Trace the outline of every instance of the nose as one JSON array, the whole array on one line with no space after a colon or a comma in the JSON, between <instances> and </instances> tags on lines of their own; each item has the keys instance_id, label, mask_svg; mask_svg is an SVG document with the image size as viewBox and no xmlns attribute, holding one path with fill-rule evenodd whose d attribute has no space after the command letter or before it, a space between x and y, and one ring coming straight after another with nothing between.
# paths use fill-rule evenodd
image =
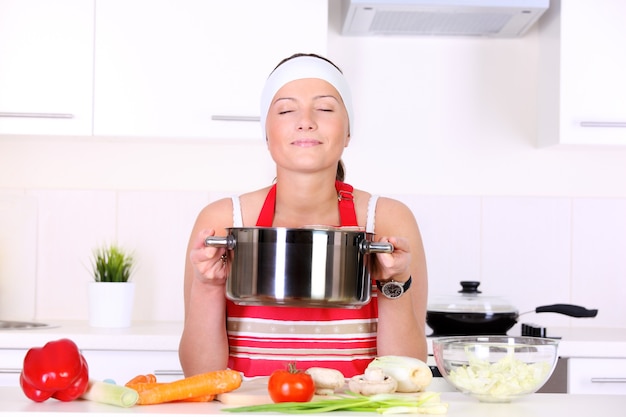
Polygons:
<instances>
[{"instance_id":1,"label":"nose","mask_svg":"<svg viewBox=\"0 0 626 417\"><path fill-rule=\"evenodd\" d=\"M301 116L298 122L298 130L314 130L317 126L314 115L314 110L305 110L301 112Z\"/></svg>"}]
</instances>

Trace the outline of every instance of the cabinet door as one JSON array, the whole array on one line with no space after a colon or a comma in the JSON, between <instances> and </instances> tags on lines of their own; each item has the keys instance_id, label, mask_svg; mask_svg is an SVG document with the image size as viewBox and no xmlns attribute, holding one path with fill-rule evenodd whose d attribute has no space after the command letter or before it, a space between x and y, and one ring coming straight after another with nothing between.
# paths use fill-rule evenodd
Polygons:
<instances>
[{"instance_id":1,"label":"cabinet door","mask_svg":"<svg viewBox=\"0 0 626 417\"><path fill-rule=\"evenodd\" d=\"M281 59L296 52L310 52L325 53L327 36L327 0L216 1L196 0L110 0L98 4L96 30L95 113L94 131L96 135L186 138L261 138L260 126L257 120L261 89L267 75Z\"/></svg>"},{"instance_id":2,"label":"cabinet door","mask_svg":"<svg viewBox=\"0 0 626 417\"><path fill-rule=\"evenodd\" d=\"M0 0L0 134L50 134L91 135L92 131L93 27L94 2L85 0Z\"/></svg>"},{"instance_id":3,"label":"cabinet door","mask_svg":"<svg viewBox=\"0 0 626 417\"><path fill-rule=\"evenodd\" d=\"M568 361L568 394L611 394L626 395L626 358L570 358Z\"/></svg>"},{"instance_id":4,"label":"cabinet door","mask_svg":"<svg viewBox=\"0 0 626 417\"><path fill-rule=\"evenodd\" d=\"M8 386L19 387L19 379L24 360L27 350L23 349L0 349L0 386Z\"/></svg>"},{"instance_id":5,"label":"cabinet door","mask_svg":"<svg viewBox=\"0 0 626 417\"><path fill-rule=\"evenodd\" d=\"M91 379L98 380L112 379L119 384L124 384L137 375L153 373L159 382L168 382L183 378L183 374L177 351L134 351L100 350L81 350L89 366L89 374ZM27 349L0 349L0 386L19 386L19 377Z\"/></svg>"},{"instance_id":6,"label":"cabinet door","mask_svg":"<svg viewBox=\"0 0 626 417\"><path fill-rule=\"evenodd\" d=\"M159 382L168 382L183 378L182 369L179 360L177 351L124 351L102 350L81 350L89 366L90 378L101 381L107 379L112 379L118 384L123 385L137 375L150 374L154 374Z\"/></svg>"},{"instance_id":7,"label":"cabinet door","mask_svg":"<svg viewBox=\"0 0 626 417\"><path fill-rule=\"evenodd\" d=\"M554 104L558 113L552 114L549 110L539 118L554 117L556 129L548 134L552 136L540 138L541 143L550 144L626 145L626 83L623 78L626 73L626 28L622 23L626 14L626 2L610 0L551 2L552 21L546 23L540 43L545 52L541 64L549 63L551 59L559 60L542 71L558 71L558 76L551 79L546 78L540 88L540 100L545 100L546 90L558 96L558 102Z\"/></svg>"}]
</instances>

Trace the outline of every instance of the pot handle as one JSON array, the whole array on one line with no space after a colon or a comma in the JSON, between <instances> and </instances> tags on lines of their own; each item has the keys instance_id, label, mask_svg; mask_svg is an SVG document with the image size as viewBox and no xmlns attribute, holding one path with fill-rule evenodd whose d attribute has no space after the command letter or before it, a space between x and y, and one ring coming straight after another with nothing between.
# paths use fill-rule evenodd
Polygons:
<instances>
[{"instance_id":1,"label":"pot handle","mask_svg":"<svg viewBox=\"0 0 626 417\"><path fill-rule=\"evenodd\" d=\"M393 253L394 249L394 245L390 243L378 242L373 242L365 240L361 242L361 253Z\"/></svg>"},{"instance_id":2,"label":"pot handle","mask_svg":"<svg viewBox=\"0 0 626 417\"><path fill-rule=\"evenodd\" d=\"M541 306L536 308L535 312L538 313L547 312L558 313L573 317L596 317L598 310L596 309L588 309L584 307L575 305L567 304L553 304L551 305Z\"/></svg>"},{"instance_id":3,"label":"pot handle","mask_svg":"<svg viewBox=\"0 0 626 417\"><path fill-rule=\"evenodd\" d=\"M234 236L230 235L225 237L214 236L210 236L205 238L205 246L224 247L231 250L235 248L236 244L236 240Z\"/></svg>"}]
</instances>

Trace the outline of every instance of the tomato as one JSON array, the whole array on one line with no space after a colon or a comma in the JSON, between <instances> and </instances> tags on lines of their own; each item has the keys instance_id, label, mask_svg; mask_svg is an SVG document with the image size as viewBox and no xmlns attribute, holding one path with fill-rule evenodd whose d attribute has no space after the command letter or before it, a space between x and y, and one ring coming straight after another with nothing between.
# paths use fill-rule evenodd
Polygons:
<instances>
[{"instance_id":1,"label":"tomato","mask_svg":"<svg viewBox=\"0 0 626 417\"><path fill-rule=\"evenodd\" d=\"M288 369L278 370L274 371L270 376L268 384L268 392L274 403L287 402L308 402L313 398L315 391L314 381L310 375L297 369L295 363L290 363Z\"/></svg>"}]
</instances>

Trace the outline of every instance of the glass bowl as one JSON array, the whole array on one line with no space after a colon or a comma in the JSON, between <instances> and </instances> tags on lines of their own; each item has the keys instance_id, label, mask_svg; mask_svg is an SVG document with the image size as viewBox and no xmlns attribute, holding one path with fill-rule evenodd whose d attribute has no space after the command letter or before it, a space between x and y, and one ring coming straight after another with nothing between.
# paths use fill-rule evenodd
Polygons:
<instances>
[{"instance_id":1,"label":"glass bowl","mask_svg":"<svg viewBox=\"0 0 626 417\"><path fill-rule=\"evenodd\" d=\"M457 390L474 397L483 402L507 402L535 392L543 386L554 370L557 360L558 341L548 338L500 336L461 336L437 338L432 340L435 362L440 372L447 382L454 386Z\"/></svg>"}]
</instances>

